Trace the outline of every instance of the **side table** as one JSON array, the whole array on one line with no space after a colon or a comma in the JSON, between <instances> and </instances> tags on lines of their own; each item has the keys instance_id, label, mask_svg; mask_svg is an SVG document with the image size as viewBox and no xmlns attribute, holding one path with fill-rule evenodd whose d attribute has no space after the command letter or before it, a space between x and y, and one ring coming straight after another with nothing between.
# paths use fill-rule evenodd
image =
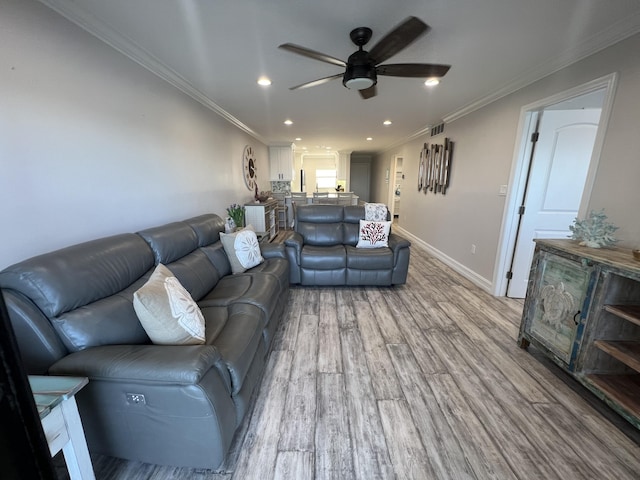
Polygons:
<instances>
[{"instance_id":1,"label":"side table","mask_svg":"<svg viewBox=\"0 0 640 480\"><path fill-rule=\"evenodd\" d=\"M62 449L71 480L95 480L94 474L75 398L75 394L83 388L88 382L87 377L45 376L30 375L28 378L50 451L52 457Z\"/></svg>"}]
</instances>

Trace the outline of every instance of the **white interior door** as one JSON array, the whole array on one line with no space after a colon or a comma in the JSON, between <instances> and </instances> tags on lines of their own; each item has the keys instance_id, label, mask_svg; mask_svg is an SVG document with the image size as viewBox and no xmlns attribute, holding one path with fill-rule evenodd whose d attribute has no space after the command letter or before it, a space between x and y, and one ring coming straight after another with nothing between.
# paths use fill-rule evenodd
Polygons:
<instances>
[{"instance_id":1,"label":"white interior door","mask_svg":"<svg viewBox=\"0 0 640 480\"><path fill-rule=\"evenodd\" d=\"M539 127L539 135L532 161L526 196L524 203L525 210L522 216L511 270L512 275L506 295L513 298L525 298L529 274L535 244L533 238L567 238L570 234L569 226L577 216L583 193L591 159L601 112L601 107L576 110L544 110Z\"/></svg>"}]
</instances>

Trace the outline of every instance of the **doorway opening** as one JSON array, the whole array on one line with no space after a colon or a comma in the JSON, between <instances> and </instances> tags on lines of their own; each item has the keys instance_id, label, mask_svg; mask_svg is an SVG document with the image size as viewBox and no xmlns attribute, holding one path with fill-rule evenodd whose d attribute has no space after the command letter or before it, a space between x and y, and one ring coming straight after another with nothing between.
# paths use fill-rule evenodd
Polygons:
<instances>
[{"instance_id":1,"label":"doorway opening","mask_svg":"<svg viewBox=\"0 0 640 480\"><path fill-rule=\"evenodd\" d=\"M404 180L403 167L403 157L395 155L391 163L391 171L388 180L389 191L388 192L388 200L387 204L390 211L392 221L400 217L400 204L403 180Z\"/></svg>"},{"instance_id":2,"label":"doorway opening","mask_svg":"<svg viewBox=\"0 0 640 480\"><path fill-rule=\"evenodd\" d=\"M522 107L516 147L502 229L494 281L494 295L516 298L525 298L530 267L535 245L534 238L567 238L570 234L569 226L576 217L584 217L587 209L613 99L616 75L612 74L570 90Z\"/></svg>"}]
</instances>

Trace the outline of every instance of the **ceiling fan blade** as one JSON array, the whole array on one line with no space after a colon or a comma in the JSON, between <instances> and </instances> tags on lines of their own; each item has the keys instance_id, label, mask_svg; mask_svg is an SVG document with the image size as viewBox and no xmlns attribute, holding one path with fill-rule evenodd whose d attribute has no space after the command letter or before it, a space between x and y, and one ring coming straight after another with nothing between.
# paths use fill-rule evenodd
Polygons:
<instances>
[{"instance_id":1,"label":"ceiling fan blade","mask_svg":"<svg viewBox=\"0 0 640 480\"><path fill-rule=\"evenodd\" d=\"M369 52L372 59L375 65L383 62L409 45L419 37L430 30L429 26L416 17L411 16L406 19L391 31L376 44Z\"/></svg>"},{"instance_id":2,"label":"ceiling fan blade","mask_svg":"<svg viewBox=\"0 0 640 480\"><path fill-rule=\"evenodd\" d=\"M334 79L341 78L343 77L343 73L338 74L322 78L312 81L308 82L289 88L290 90L294 90L307 88L320 85L328 82Z\"/></svg>"},{"instance_id":3,"label":"ceiling fan blade","mask_svg":"<svg viewBox=\"0 0 640 480\"><path fill-rule=\"evenodd\" d=\"M345 61L336 58L301 46L289 43L286 43L279 46L279 48L304 56L310 58L342 67L346 67L347 65Z\"/></svg>"},{"instance_id":4,"label":"ceiling fan blade","mask_svg":"<svg viewBox=\"0 0 640 480\"><path fill-rule=\"evenodd\" d=\"M377 95L377 92L376 85L372 85L371 87L365 89L359 90L360 96L364 99L368 99L373 97Z\"/></svg>"},{"instance_id":5,"label":"ceiling fan blade","mask_svg":"<svg viewBox=\"0 0 640 480\"><path fill-rule=\"evenodd\" d=\"M417 77L421 78L438 77L442 77L448 72L451 67L450 65L430 64L386 64L375 67L377 75L395 76L404 77Z\"/></svg>"}]
</instances>

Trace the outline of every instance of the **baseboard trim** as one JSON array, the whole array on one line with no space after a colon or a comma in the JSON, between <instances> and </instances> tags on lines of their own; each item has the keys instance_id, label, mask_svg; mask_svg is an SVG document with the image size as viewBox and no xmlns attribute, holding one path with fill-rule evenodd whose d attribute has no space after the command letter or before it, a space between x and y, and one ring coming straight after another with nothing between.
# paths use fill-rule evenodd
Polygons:
<instances>
[{"instance_id":1,"label":"baseboard trim","mask_svg":"<svg viewBox=\"0 0 640 480\"><path fill-rule=\"evenodd\" d=\"M392 229L396 232L412 241L415 245L421 248L434 257L441 261L446 265L482 289L489 293L493 294L493 283L489 280L481 276L472 270L432 246L401 227L395 224Z\"/></svg>"}]
</instances>

